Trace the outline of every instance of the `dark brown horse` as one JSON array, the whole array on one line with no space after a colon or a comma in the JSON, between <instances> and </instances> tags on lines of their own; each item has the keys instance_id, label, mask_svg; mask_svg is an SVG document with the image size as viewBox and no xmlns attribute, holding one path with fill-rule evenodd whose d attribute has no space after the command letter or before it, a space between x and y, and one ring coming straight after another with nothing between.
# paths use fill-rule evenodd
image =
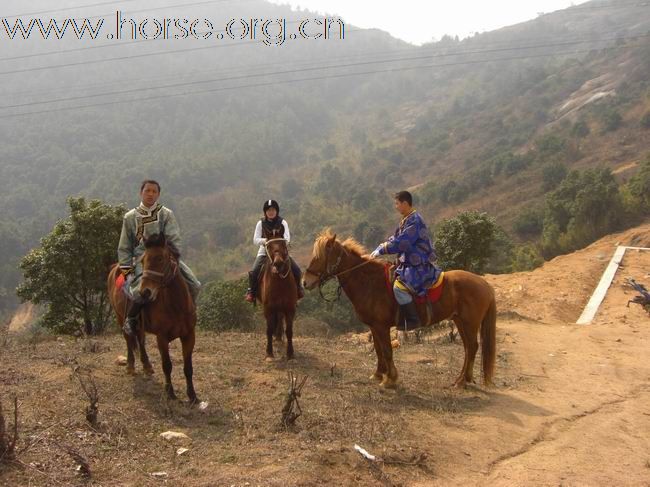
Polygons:
<instances>
[{"instance_id":1,"label":"dark brown horse","mask_svg":"<svg viewBox=\"0 0 650 487\"><path fill-rule=\"evenodd\" d=\"M268 259L262 271L261 281L258 294L259 298L262 303L267 324L267 338L266 361L272 361L274 356L272 340L274 336L281 338L283 323L287 340L287 348L286 352L287 360L294 360L294 351L292 342L293 332L293 323L298 299L296 283L291 268L291 264L286 240L282 238L267 240L266 249Z\"/></svg>"},{"instance_id":2,"label":"dark brown horse","mask_svg":"<svg viewBox=\"0 0 650 487\"><path fill-rule=\"evenodd\" d=\"M386 263L368 258L364 247L352 239L341 242L327 228L315 241L312 259L305 273L304 284L306 288L312 289L329 279L338 278L340 285L352 303L359 319L370 327L377 357L377 368L371 379L380 380L383 387L395 387L398 376L393 360L390 336L390 328L396 324L398 305L394 298L392 290L386 281ZM465 271L445 271L445 282L441 297L432 310L434 316L425 318L428 325L447 319L453 319L462 339L465 351L464 366L454 386L461 387L473 381L473 367L478 345L477 338L480 330L482 353L482 366L484 383L489 386L492 382L496 349L496 308L494 292L490 285L481 277ZM419 310L422 321L424 314Z\"/></svg>"},{"instance_id":3,"label":"dark brown horse","mask_svg":"<svg viewBox=\"0 0 650 487\"><path fill-rule=\"evenodd\" d=\"M171 381L172 364L169 352L169 343L177 338L181 339L188 399L192 404L198 401L193 384L193 374L192 357L195 341L196 310L187 284L179 271L177 260L172 250L166 243L164 235L150 237L145 242L146 249L142 259L143 275L141 279L141 294L150 301L143 310L137 336L131 337L124 334L127 345L127 373L134 374L134 350L138 345L144 371L149 374L154 373L145 348L145 331L156 335L158 348L160 352L165 380L165 389L170 399L177 399ZM126 313L127 299L122 290L117 288L115 284L120 271L116 264L110 271L108 279L108 293L120 327L124 321Z\"/></svg>"}]
</instances>

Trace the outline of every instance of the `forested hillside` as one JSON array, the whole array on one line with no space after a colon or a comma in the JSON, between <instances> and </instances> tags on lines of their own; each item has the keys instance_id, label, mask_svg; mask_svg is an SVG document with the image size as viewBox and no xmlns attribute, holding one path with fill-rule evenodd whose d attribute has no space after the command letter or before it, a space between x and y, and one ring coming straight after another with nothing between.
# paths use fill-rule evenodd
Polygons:
<instances>
[{"instance_id":1,"label":"forested hillside","mask_svg":"<svg viewBox=\"0 0 650 487\"><path fill-rule=\"evenodd\" d=\"M1 254L0 309L15 305L14 289L20 278L17 262L65 214L68 195L136 205L139 181L148 176L162 181L164 203L175 210L182 224L189 261L203 280L240 275L253 258L252 230L264 199L278 198L295 237L294 249L303 265L314 234L328 225L371 246L379 242L395 223L389 192L406 187L414 188L421 208L431 224L469 208L488 211L502 228L510 250L528 242L533 256L550 257L598 236L599 228L578 237L570 235L574 196L597 179L622 209L608 217L607 231L642 217L643 179L632 179L650 148L650 7L642 2L594 1L524 23L460 41L451 37L417 48L381 32L346 26L345 40L296 40L277 48L246 41L138 42L103 46L100 41L4 41L0 70L0 250ZM222 7L218 16L204 6L184 7L186 16L296 18L315 16L255 0ZM565 213L555 220L546 209L555 200ZM511 269L510 262L491 268L500 271ZM153 9L157 2L138 2ZM158 8L156 16L172 13Z\"/></svg>"}]
</instances>

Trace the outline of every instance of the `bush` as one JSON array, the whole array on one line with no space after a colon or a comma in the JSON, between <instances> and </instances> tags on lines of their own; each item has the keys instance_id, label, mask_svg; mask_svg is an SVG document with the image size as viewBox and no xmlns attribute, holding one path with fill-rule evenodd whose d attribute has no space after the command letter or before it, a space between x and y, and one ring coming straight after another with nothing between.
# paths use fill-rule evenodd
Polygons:
<instances>
[{"instance_id":1,"label":"bush","mask_svg":"<svg viewBox=\"0 0 650 487\"><path fill-rule=\"evenodd\" d=\"M641 126L646 129L650 129L650 111L649 111L645 113L641 120Z\"/></svg>"},{"instance_id":2,"label":"bush","mask_svg":"<svg viewBox=\"0 0 650 487\"><path fill-rule=\"evenodd\" d=\"M558 186L566 176L567 172L567 167L563 163L557 162L551 162L543 167L542 173L542 177L543 181L542 188L544 192L550 191Z\"/></svg>"},{"instance_id":3,"label":"bush","mask_svg":"<svg viewBox=\"0 0 650 487\"><path fill-rule=\"evenodd\" d=\"M198 326L203 329L219 331L232 330L239 330L246 331L251 330L255 327L254 312L253 307L243 299L247 288L247 278L234 281L214 281L206 285L199 296L198 305Z\"/></svg>"},{"instance_id":4,"label":"bush","mask_svg":"<svg viewBox=\"0 0 650 487\"><path fill-rule=\"evenodd\" d=\"M539 208L528 208L517 216L513 224L513 229L518 236L522 238L530 238L540 236L543 230L543 210Z\"/></svg>"},{"instance_id":5,"label":"bush","mask_svg":"<svg viewBox=\"0 0 650 487\"><path fill-rule=\"evenodd\" d=\"M543 264L544 260L539 251L534 245L529 244L525 244L514 249L512 258L511 267L512 272L530 271L538 267Z\"/></svg>"},{"instance_id":6,"label":"bush","mask_svg":"<svg viewBox=\"0 0 650 487\"><path fill-rule=\"evenodd\" d=\"M438 254L438 263L444 269L461 269L476 273L483 273L493 252L492 245L496 237L497 226L494 220L485 213L474 211L465 211L454 217L440 222L437 227L436 232L435 246Z\"/></svg>"},{"instance_id":7,"label":"bush","mask_svg":"<svg viewBox=\"0 0 650 487\"><path fill-rule=\"evenodd\" d=\"M574 137L583 138L589 135L590 129L588 125L585 120L581 120L576 122L572 128L571 132Z\"/></svg>"},{"instance_id":8,"label":"bush","mask_svg":"<svg viewBox=\"0 0 650 487\"><path fill-rule=\"evenodd\" d=\"M617 130L622 124L622 118L620 114L616 108L610 108L603 111L600 115L602 126L602 133L605 133Z\"/></svg>"}]
</instances>

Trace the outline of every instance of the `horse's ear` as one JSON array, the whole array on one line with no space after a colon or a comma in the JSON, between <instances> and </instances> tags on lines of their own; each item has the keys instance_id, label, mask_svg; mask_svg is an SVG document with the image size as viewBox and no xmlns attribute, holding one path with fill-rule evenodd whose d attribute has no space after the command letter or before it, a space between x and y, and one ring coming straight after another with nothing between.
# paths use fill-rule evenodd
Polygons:
<instances>
[{"instance_id":1,"label":"horse's ear","mask_svg":"<svg viewBox=\"0 0 650 487\"><path fill-rule=\"evenodd\" d=\"M334 246L333 245L336 240L336 234L334 234L328 239L327 244L328 247Z\"/></svg>"}]
</instances>

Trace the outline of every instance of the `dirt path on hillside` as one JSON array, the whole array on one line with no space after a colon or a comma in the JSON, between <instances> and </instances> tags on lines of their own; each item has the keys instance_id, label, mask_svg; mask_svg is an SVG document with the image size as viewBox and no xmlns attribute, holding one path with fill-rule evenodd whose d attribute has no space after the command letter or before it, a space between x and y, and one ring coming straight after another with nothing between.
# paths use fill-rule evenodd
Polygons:
<instances>
[{"instance_id":1,"label":"dirt path on hillside","mask_svg":"<svg viewBox=\"0 0 650 487\"><path fill-rule=\"evenodd\" d=\"M470 387L463 391L448 388L463 364L461 344L429 336L420 343L405 343L395 352L402 385L395 391L383 391L367 379L375 364L373 347L358 336L327 338L301 336L299 321L295 343L298 359L294 365L279 359L274 364L265 364L263 334L199 333L195 357L195 384L200 397L210 403L205 412L163 399L159 360L151 339L148 344L156 373L151 379L139 374L129 378L114 360L125 348L119 335L94 341L11 337L0 345L0 397L6 410L14 393L20 397L20 463L0 470L1 485L126 485L221 486L402 485L406 486L495 485L571 486L612 485L650 486L650 317L637 305L625 306L634 293L623 285L627 276L650 285L650 253L628 252L594 323L585 327L573 324L593 291L617 244L650 246L650 225L609 237L575 254L557 258L534 272L487 277L496 289L501 314L498 323L498 359L495 388ZM300 401L304 412L293 429L285 430L279 423L289 371L310 376ZM85 397L71 372L77 368L89 371L98 385L101 427L93 431L84 420ZM172 348L174 366L173 381L180 396L184 398L180 346ZM92 474L90 481L78 477L70 450L87 458ZM192 440L186 445L169 444L158 436L165 430L184 431ZM355 443L386 460L372 465L352 449ZM178 446L187 446L190 451L177 456Z\"/></svg>"}]
</instances>

